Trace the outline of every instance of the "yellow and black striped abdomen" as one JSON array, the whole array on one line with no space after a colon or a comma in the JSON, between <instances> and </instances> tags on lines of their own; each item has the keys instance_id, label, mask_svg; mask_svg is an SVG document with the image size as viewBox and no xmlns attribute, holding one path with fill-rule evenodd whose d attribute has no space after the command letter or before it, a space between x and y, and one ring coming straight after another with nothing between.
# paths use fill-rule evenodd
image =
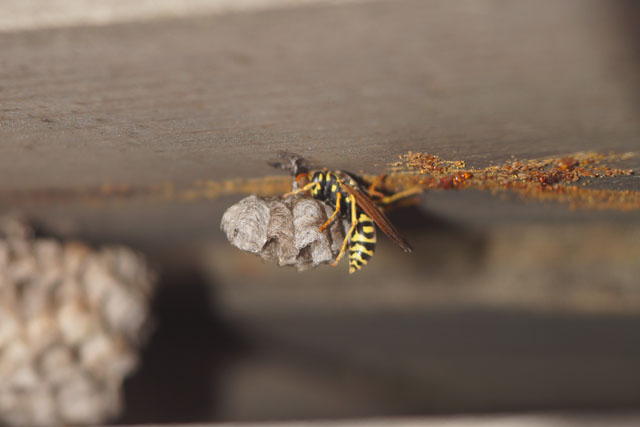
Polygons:
<instances>
[{"instance_id":1,"label":"yellow and black striped abdomen","mask_svg":"<svg viewBox=\"0 0 640 427\"><path fill-rule=\"evenodd\" d=\"M349 245L349 259L350 261L349 272L352 273L362 268L374 254L376 239L375 225L372 219L363 212L358 212L357 223L354 232L350 238Z\"/></svg>"}]
</instances>

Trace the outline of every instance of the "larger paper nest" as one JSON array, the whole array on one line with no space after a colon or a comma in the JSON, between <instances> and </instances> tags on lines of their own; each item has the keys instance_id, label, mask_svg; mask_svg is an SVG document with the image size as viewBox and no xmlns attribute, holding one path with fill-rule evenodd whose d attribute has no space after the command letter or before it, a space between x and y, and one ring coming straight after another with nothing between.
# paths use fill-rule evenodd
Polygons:
<instances>
[{"instance_id":1,"label":"larger paper nest","mask_svg":"<svg viewBox=\"0 0 640 427\"><path fill-rule=\"evenodd\" d=\"M123 378L136 367L139 346L145 335L149 300L154 280L141 256L124 247L110 247L96 251L79 242L62 242L52 239L32 238L30 229L19 222L0 218L0 423L19 426L47 426L67 424L94 424L103 422L119 413Z\"/></svg>"}]
</instances>

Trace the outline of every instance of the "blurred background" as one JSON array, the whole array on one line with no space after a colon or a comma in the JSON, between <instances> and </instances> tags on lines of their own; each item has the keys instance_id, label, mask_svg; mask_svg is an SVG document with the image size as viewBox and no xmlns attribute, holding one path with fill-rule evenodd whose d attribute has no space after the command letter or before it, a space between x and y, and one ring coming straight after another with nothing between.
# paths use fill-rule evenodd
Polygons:
<instances>
[{"instance_id":1,"label":"blurred background","mask_svg":"<svg viewBox=\"0 0 640 427\"><path fill-rule=\"evenodd\" d=\"M398 416L448 416L558 411L592 416L636 412L640 405L640 212L572 210L566 206L470 191L426 192L417 206L392 212L391 218L415 248L413 254L404 254L380 233L377 255L364 270L349 276L346 263L300 273L270 265L231 246L219 228L222 213L244 195L189 201L147 196L157 186L189 187L199 180L258 178L279 173L265 163L283 149L305 155L318 166L377 174L410 149L477 166L589 151L640 152L640 5L632 0L530 0L242 1L206 0L141 2L61 0L28 2L0 0L0 213L21 213L44 235L87 241L90 245L123 244L143 253L157 272L158 282L152 304L154 331L142 351L138 368L123 384L124 408L114 424L338 419ZM589 184L606 189L640 191L638 174ZM106 197L113 186L129 190L126 198ZM640 170L637 155L623 166Z\"/></svg>"}]
</instances>

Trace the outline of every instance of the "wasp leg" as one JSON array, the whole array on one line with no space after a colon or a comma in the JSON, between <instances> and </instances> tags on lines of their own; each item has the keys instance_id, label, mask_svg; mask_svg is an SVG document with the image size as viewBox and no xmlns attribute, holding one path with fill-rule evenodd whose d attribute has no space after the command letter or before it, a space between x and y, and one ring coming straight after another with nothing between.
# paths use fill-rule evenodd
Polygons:
<instances>
[{"instance_id":1,"label":"wasp leg","mask_svg":"<svg viewBox=\"0 0 640 427\"><path fill-rule=\"evenodd\" d=\"M381 192L377 191L376 188L380 183L382 181L386 178L387 174L381 174L375 178L371 184L368 189L369 196L372 197L377 197L381 199L385 197L385 195Z\"/></svg>"},{"instance_id":2,"label":"wasp leg","mask_svg":"<svg viewBox=\"0 0 640 427\"><path fill-rule=\"evenodd\" d=\"M375 202L380 205L388 205L393 204L401 200L410 198L418 195L424 191L420 188L417 187L406 190L387 196L381 198Z\"/></svg>"},{"instance_id":3,"label":"wasp leg","mask_svg":"<svg viewBox=\"0 0 640 427\"><path fill-rule=\"evenodd\" d=\"M344 255L346 248L350 238L353 233L358 222L357 218L356 207L357 207L355 199L353 196L349 196L347 202L351 202L351 226L349 230L346 234L341 248L335 261L331 265L335 267Z\"/></svg>"},{"instance_id":4,"label":"wasp leg","mask_svg":"<svg viewBox=\"0 0 640 427\"><path fill-rule=\"evenodd\" d=\"M311 182L303 187L293 191L286 193L281 197L286 198L287 198L293 195L308 191L315 187L319 187L321 185L317 182Z\"/></svg>"},{"instance_id":5,"label":"wasp leg","mask_svg":"<svg viewBox=\"0 0 640 427\"><path fill-rule=\"evenodd\" d=\"M339 191L336 197L336 206L335 210L328 220L323 224L319 227L319 232L323 231L332 223L336 216L340 211L340 206L342 195Z\"/></svg>"}]
</instances>

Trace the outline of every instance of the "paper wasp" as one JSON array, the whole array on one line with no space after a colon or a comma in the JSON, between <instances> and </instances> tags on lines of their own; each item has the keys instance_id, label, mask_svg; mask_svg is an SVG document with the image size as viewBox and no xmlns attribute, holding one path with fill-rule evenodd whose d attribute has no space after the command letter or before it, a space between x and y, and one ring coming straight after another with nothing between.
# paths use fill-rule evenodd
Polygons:
<instances>
[{"instance_id":1,"label":"paper wasp","mask_svg":"<svg viewBox=\"0 0 640 427\"><path fill-rule=\"evenodd\" d=\"M288 170L295 178L294 191L287 193L284 197L301 192L306 192L316 199L323 201L335 209L333 213L318 230L322 231L332 223L338 216L350 222L350 227L345 236L341 249L332 265L336 266L346 251L348 244L349 254L349 272L352 273L362 268L374 254L376 239L375 224L399 246L406 252L411 252L412 248L379 207L393 203L416 193L407 194L401 193L387 195L375 190L376 182L369 185L361 178L348 172L338 170L332 171L325 169L311 171L302 157L286 153L280 153L280 156L289 162L284 164L277 162L271 163L272 166Z\"/></svg>"}]
</instances>

